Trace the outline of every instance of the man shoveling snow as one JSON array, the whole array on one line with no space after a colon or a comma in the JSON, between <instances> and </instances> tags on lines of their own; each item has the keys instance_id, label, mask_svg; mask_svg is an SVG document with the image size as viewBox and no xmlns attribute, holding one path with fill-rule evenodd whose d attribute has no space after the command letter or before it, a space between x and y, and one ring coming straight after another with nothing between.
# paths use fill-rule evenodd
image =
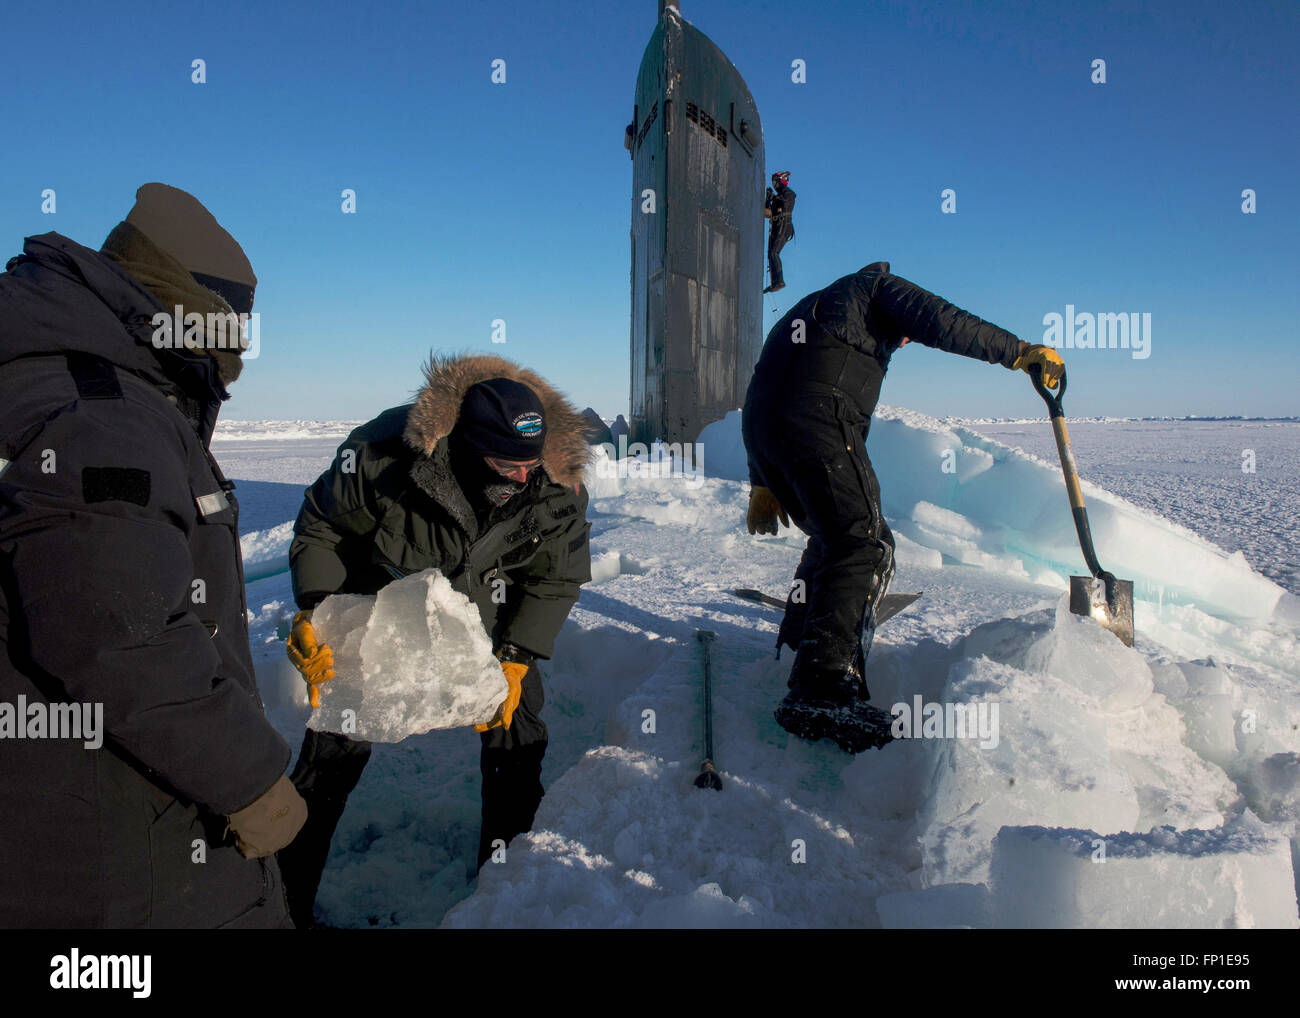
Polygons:
<instances>
[{"instance_id":1,"label":"man shoveling snow","mask_svg":"<svg viewBox=\"0 0 1300 1018\"><path fill-rule=\"evenodd\" d=\"M1046 384L1055 388L1065 365L1053 348L1030 344L890 272L888 263L878 261L803 298L770 330L748 390L741 424L752 487L747 521L749 533L777 534L777 521L798 526L809 538L778 635L777 648L788 646L796 651L786 694L774 717L790 733L813 740L827 736L851 754L876 745L881 712L870 705L864 675L878 606L892 578L894 540L882 513L880 490L865 448L868 428L892 354L909 341L1016 369L1040 368Z\"/></svg>"}]
</instances>

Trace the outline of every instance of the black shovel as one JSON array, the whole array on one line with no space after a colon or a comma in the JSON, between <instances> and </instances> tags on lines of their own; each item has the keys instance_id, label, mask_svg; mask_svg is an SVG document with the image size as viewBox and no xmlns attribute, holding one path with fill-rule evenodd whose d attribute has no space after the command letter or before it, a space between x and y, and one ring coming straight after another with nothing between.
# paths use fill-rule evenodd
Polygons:
<instances>
[{"instance_id":1,"label":"black shovel","mask_svg":"<svg viewBox=\"0 0 1300 1018\"><path fill-rule=\"evenodd\" d=\"M1080 546L1092 576L1070 576L1070 611L1077 615L1093 617L1106 629L1115 634L1127 646L1134 646L1133 581L1118 579L1111 573L1102 569L1096 555L1061 403L1066 387L1066 376L1063 368L1057 393L1053 395L1042 382L1041 369L1035 365L1030 374L1035 388L1048 407Z\"/></svg>"}]
</instances>

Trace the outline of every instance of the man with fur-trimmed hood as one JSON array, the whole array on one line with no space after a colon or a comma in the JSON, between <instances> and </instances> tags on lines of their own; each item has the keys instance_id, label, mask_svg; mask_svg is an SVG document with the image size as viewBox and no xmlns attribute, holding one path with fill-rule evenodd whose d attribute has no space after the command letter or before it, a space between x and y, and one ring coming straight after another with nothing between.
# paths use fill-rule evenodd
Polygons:
<instances>
[{"instance_id":1,"label":"man with fur-trimmed hood","mask_svg":"<svg viewBox=\"0 0 1300 1018\"><path fill-rule=\"evenodd\" d=\"M317 699L316 684L333 677L332 651L317 642L310 621L312 608L332 593L373 594L393 579L435 567L478 606L511 690L492 726L481 726L482 822L478 866L490 858L494 845L529 829L543 793L540 777L548 730L538 715L544 698L536 660L550 657L554 641L591 570L583 470L588 454L585 419L541 377L500 357L481 355L431 357L415 403L391 409L350 433L331 466L306 493L290 552L293 589L299 609L287 650ZM370 743L308 729L293 778L310 807L308 826L280 858L292 912L300 925L311 925L313 903L332 834L370 754Z\"/></svg>"}]
</instances>

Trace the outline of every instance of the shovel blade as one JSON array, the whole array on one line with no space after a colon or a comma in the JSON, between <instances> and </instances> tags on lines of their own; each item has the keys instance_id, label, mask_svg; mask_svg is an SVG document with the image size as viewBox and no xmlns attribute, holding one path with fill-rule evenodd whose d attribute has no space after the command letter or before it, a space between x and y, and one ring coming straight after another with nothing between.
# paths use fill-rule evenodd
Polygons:
<instances>
[{"instance_id":1,"label":"shovel blade","mask_svg":"<svg viewBox=\"0 0 1300 1018\"><path fill-rule=\"evenodd\" d=\"M1127 646L1132 647L1134 643L1133 581L1115 579L1109 584L1099 577L1085 576L1070 576L1070 611L1074 614L1094 618L1106 629L1112 632Z\"/></svg>"}]
</instances>

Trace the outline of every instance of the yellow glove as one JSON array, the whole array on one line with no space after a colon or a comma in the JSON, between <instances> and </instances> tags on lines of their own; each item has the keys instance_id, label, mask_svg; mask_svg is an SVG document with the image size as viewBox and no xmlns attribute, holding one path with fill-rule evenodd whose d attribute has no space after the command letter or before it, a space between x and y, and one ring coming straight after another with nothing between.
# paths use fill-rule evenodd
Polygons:
<instances>
[{"instance_id":1,"label":"yellow glove","mask_svg":"<svg viewBox=\"0 0 1300 1018\"><path fill-rule=\"evenodd\" d=\"M1053 347L1042 345L1029 345L1013 364L1014 369L1022 370L1032 375L1031 368L1035 365L1040 366L1043 384L1048 388L1056 388L1065 367L1063 360Z\"/></svg>"},{"instance_id":2,"label":"yellow glove","mask_svg":"<svg viewBox=\"0 0 1300 1018\"><path fill-rule=\"evenodd\" d=\"M475 731L481 733L500 726L508 730L512 722L514 713L519 705L522 694L522 682L531 665L521 662L504 661L500 663L508 684L508 692L504 701L493 718L489 723L475 724Z\"/></svg>"},{"instance_id":3,"label":"yellow glove","mask_svg":"<svg viewBox=\"0 0 1300 1018\"><path fill-rule=\"evenodd\" d=\"M316 635L310 621L312 611L300 611L294 616L291 634L286 644L287 654L292 664L299 670L309 687L309 700L313 709L320 707L319 684L329 681L335 676L333 652L328 644L318 644Z\"/></svg>"},{"instance_id":4,"label":"yellow glove","mask_svg":"<svg viewBox=\"0 0 1300 1018\"><path fill-rule=\"evenodd\" d=\"M747 519L747 525L749 534L773 534L778 534L777 517L783 526L789 527L790 523L786 513L770 490L762 486L754 485L751 490Z\"/></svg>"}]
</instances>

